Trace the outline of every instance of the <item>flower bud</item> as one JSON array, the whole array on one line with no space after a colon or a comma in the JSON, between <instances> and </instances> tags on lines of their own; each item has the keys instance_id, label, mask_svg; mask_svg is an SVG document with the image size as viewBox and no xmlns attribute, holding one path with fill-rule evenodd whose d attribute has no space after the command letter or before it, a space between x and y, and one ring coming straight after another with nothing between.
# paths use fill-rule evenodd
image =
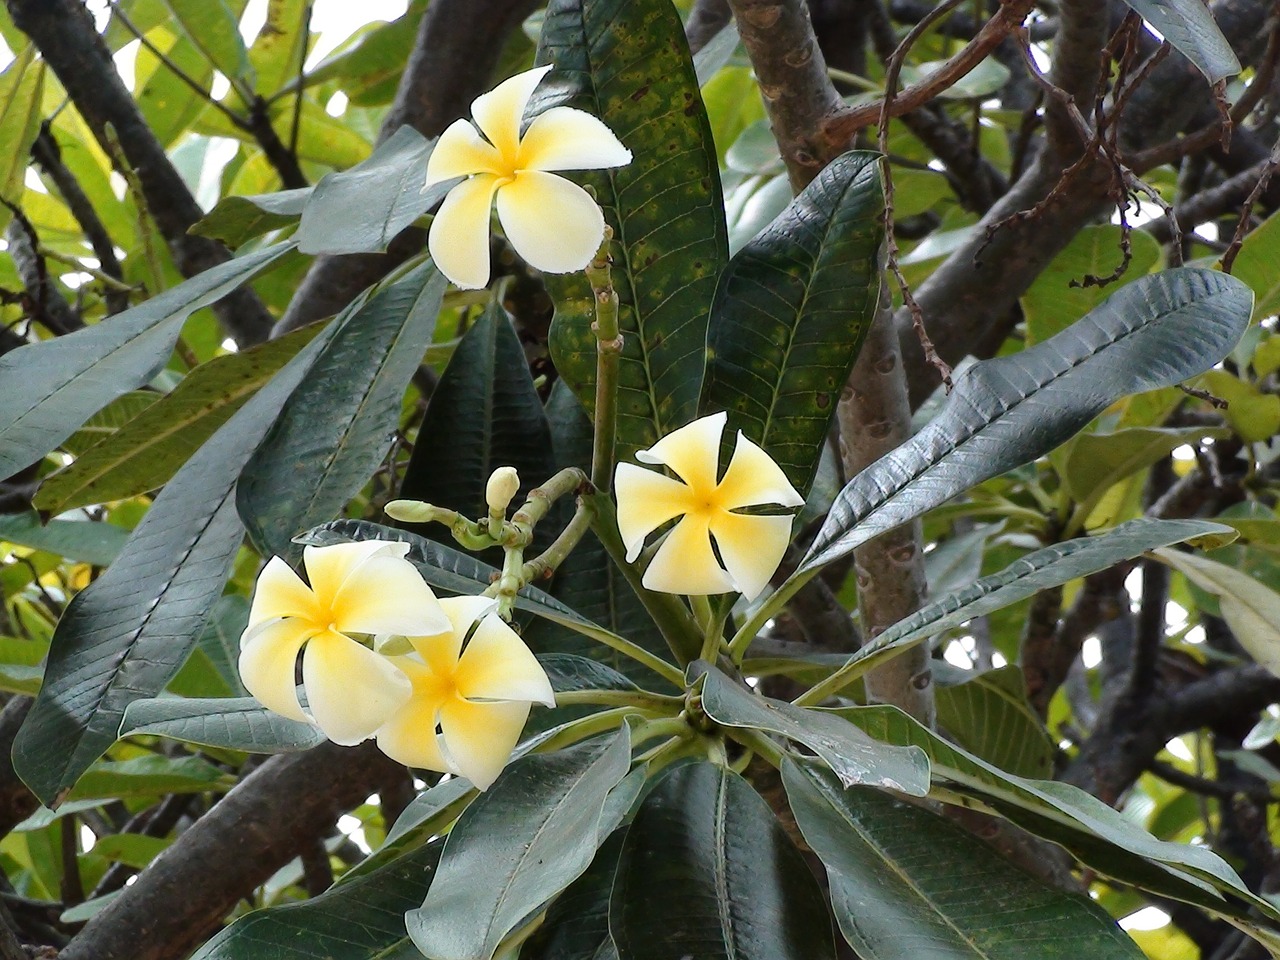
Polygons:
<instances>
[{"instance_id":1,"label":"flower bud","mask_svg":"<svg viewBox=\"0 0 1280 960\"><path fill-rule=\"evenodd\" d=\"M503 466L494 471L487 482L485 495L487 504L491 513L501 516L505 514L508 506L519 489L520 482L516 468L509 466Z\"/></svg>"}]
</instances>

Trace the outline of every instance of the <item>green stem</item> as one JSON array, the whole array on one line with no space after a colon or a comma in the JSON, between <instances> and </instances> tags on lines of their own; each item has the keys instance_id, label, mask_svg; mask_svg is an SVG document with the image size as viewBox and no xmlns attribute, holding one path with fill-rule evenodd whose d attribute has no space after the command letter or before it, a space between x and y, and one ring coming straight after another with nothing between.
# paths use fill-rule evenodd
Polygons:
<instances>
[{"instance_id":1,"label":"green stem","mask_svg":"<svg viewBox=\"0 0 1280 960\"><path fill-rule=\"evenodd\" d=\"M631 732L631 742L633 749L641 744L660 737L674 737L681 739L690 736L693 732L683 714L676 717L665 717L644 721Z\"/></svg>"},{"instance_id":2,"label":"green stem","mask_svg":"<svg viewBox=\"0 0 1280 960\"><path fill-rule=\"evenodd\" d=\"M552 544L539 556L524 564L521 576L527 584L550 576L564 561L590 527L594 510L579 497L575 512L570 521Z\"/></svg>"},{"instance_id":3,"label":"green stem","mask_svg":"<svg viewBox=\"0 0 1280 960\"><path fill-rule=\"evenodd\" d=\"M456 542L470 550L480 550L493 546L496 542L483 525L467 518L456 511L415 500L393 500L385 505L384 512L394 520L411 523L439 523L448 527Z\"/></svg>"},{"instance_id":4,"label":"green stem","mask_svg":"<svg viewBox=\"0 0 1280 960\"><path fill-rule=\"evenodd\" d=\"M596 307L596 319L592 326L597 342L597 369L594 414L594 432L591 479L597 489L607 493L610 489L615 456L616 436L618 371L623 342L619 327L619 299L612 282L608 248L613 235L611 229L606 224L604 238L596 256L586 269L586 277L593 289Z\"/></svg>"},{"instance_id":5,"label":"green stem","mask_svg":"<svg viewBox=\"0 0 1280 960\"><path fill-rule=\"evenodd\" d=\"M818 571L818 569L794 574L785 582L755 611L734 636L729 645L729 653L734 663L740 665L747 650L768 621L778 613L784 606Z\"/></svg>"},{"instance_id":6,"label":"green stem","mask_svg":"<svg viewBox=\"0 0 1280 960\"><path fill-rule=\"evenodd\" d=\"M504 534L504 544L510 540L526 547L532 540L534 526L545 517L556 500L570 493L590 487L586 473L577 468L571 467L559 471L544 483L529 492L527 500L513 516Z\"/></svg>"},{"instance_id":7,"label":"green stem","mask_svg":"<svg viewBox=\"0 0 1280 960\"><path fill-rule=\"evenodd\" d=\"M501 574L497 582L489 588L498 600L498 613L505 620L510 621L516 598L524 583L522 576L524 564L523 558L524 546L519 544L503 546L503 565Z\"/></svg>"},{"instance_id":8,"label":"green stem","mask_svg":"<svg viewBox=\"0 0 1280 960\"><path fill-rule=\"evenodd\" d=\"M567 617L550 617L551 611L544 609L543 615L557 623L594 640L645 666L678 688L684 688L684 675L682 670L629 640L588 621L571 619Z\"/></svg>"},{"instance_id":9,"label":"green stem","mask_svg":"<svg viewBox=\"0 0 1280 960\"><path fill-rule=\"evenodd\" d=\"M723 731L728 737L761 757L776 768L780 768L784 752L771 738L757 730L750 728L724 727Z\"/></svg>"},{"instance_id":10,"label":"green stem","mask_svg":"<svg viewBox=\"0 0 1280 960\"><path fill-rule=\"evenodd\" d=\"M556 693L556 706L565 706L582 704L595 705L633 707L639 710L652 711L662 714L677 714L684 704L684 696L668 696L636 690L610 690L588 689Z\"/></svg>"},{"instance_id":11,"label":"green stem","mask_svg":"<svg viewBox=\"0 0 1280 960\"><path fill-rule=\"evenodd\" d=\"M564 725L555 733L533 747L532 752L541 753L552 752L603 732L618 728L629 717L634 717L638 714L633 707L619 707L594 713Z\"/></svg>"},{"instance_id":12,"label":"green stem","mask_svg":"<svg viewBox=\"0 0 1280 960\"><path fill-rule=\"evenodd\" d=\"M797 697L793 702L796 706L808 706L820 703L857 679L862 674L862 661L852 664L847 664Z\"/></svg>"}]
</instances>

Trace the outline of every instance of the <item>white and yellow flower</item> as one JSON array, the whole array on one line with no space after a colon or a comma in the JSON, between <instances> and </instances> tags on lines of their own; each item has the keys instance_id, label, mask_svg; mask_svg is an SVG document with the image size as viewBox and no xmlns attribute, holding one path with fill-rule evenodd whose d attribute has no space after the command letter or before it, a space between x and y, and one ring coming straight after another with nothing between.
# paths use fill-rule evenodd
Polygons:
<instances>
[{"instance_id":1,"label":"white and yellow flower","mask_svg":"<svg viewBox=\"0 0 1280 960\"><path fill-rule=\"evenodd\" d=\"M346 746L368 739L412 694L410 679L387 658L354 639L349 634L430 634L449 629L450 621L421 575L405 558L408 544L374 540L324 547L305 547L304 563L311 586L307 586L282 558L273 557L259 576L246 630L242 633L239 670L246 689L270 710L296 720L314 722L329 739ZM308 712L300 706L295 687L296 665L300 652Z\"/></svg>"},{"instance_id":2,"label":"white and yellow flower","mask_svg":"<svg viewBox=\"0 0 1280 960\"><path fill-rule=\"evenodd\" d=\"M604 222L600 208L584 189L551 171L606 169L630 163L631 154L601 121L581 110L555 106L532 119L522 138L519 127L532 92L552 67L544 66L513 76L472 103L473 122L459 118L440 137L429 158L425 188L458 177L468 177L449 191L431 226L428 247L437 268L462 289L481 288L490 278L489 234L490 212L496 198L497 213L509 243L529 264L544 272L565 273L584 269L603 240Z\"/></svg>"},{"instance_id":3,"label":"white and yellow flower","mask_svg":"<svg viewBox=\"0 0 1280 960\"><path fill-rule=\"evenodd\" d=\"M554 706L554 695L546 673L520 637L496 614L497 600L481 597L443 598L440 603L451 623L446 629L426 635L407 637L415 652L389 658L412 684L412 695L377 732L377 745L391 758L412 767L459 774L484 790L496 779L510 757L534 702Z\"/></svg>"},{"instance_id":4,"label":"white and yellow flower","mask_svg":"<svg viewBox=\"0 0 1280 960\"><path fill-rule=\"evenodd\" d=\"M750 600L760 593L779 565L790 540L792 516L736 513L743 508L771 504L794 508L805 502L770 456L739 431L735 450L723 478L717 479L720 443L728 415L720 413L701 418L667 435L648 450L635 454L642 462L668 467L680 480L630 464L618 464L615 477L618 525L631 563L638 557L649 534L670 520L680 517L649 563L642 579L645 588L693 596L738 591Z\"/></svg>"}]
</instances>

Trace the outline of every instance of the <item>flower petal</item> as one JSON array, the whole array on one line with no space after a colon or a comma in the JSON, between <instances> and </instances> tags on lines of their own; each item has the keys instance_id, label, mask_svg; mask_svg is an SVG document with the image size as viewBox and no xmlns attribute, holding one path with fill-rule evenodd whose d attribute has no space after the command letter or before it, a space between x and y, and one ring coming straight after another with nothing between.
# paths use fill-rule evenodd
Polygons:
<instances>
[{"instance_id":1,"label":"flower petal","mask_svg":"<svg viewBox=\"0 0 1280 960\"><path fill-rule=\"evenodd\" d=\"M645 572L642 581L646 588L663 592L696 595L717 594L734 590L733 582L717 561L712 549L706 520L698 516L688 515L676 524L661 545Z\"/></svg>"},{"instance_id":2,"label":"flower petal","mask_svg":"<svg viewBox=\"0 0 1280 960\"><path fill-rule=\"evenodd\" d=\"M473 101L471 111L476 123L485 136L507 163L513 163L518 154L520 135L520 127L527 104L537 86L552 67L547 65L518 74L504 81L492 90Z\"/></svg>"},{"instance_id":3,"label":"flower petal","mask_svg":"<svg viewBox=\"0 0 1280 960\"><path fill-rule=\"evenodd\" d=\"M437 268L460 289L480 289L488 283L490 275L490 214L494 192L498 189L499 178L489 174L478 174L452 188L446 196L431 225L428 240L429 251Z\"/></svg>"},{"instance_id":4,"label":"flower petal","mask_svg":"<svg viewBox=\"0 0 1280 960\"><path fill-rule=\"evenodd\" d=\"M501 157L496 149L481 137L472 123L464 119L455 120L441 135L428 158L426 177L423 189L453 178L481 173L503 175Z\"/></svg>"},{"instance_id":5,"label":"flower petal","mask_svg":"<svg viewBox=\"0 0 1280 960\"><path fill-rule=\"evenodd\" d=\"M366 540L322 547L308 546L304 548L304 565L313 590L323 606L329 607L345 581L358 567L371 557L384 554L402 557L408 553L408 544L378 540Z\"/></svg>"},{"instance_id":6,"label":"flower petal","mask_svg":"<svg viewBox=\"0 0 1280 960\"><path fill-rule=\"evenodd\" d=\"M409 678L388 659L337 632L328 631L310 639L303 657L303 678L309 707L316 723L329 739L341 745L354 745L372 736L410 698L412 687Z\"/></svg>"},{"instance_id":7,"label":"flower petal","mask_svg":"<svg viewBox=\"0 0 1280 960\"><path fill-rule=\"evenodd\" d=\"M440 712L440 721L447 760L479 789L487 789L497 778L508 761L522 731L530 709L528 702L472 703L459 699L444 704Z\"/></svg>"},{"instance_id":8,"label":"flower petal","mask_svg":"<svg viewBox=\"0 0 1280 960\"><path fill-rule=\"evenodd\" d=\"M721 557L737 590L748 600L754 599L764 588L780 564L791 538L792 516L758 516L724 513L711 519L710 528Z\"/></svg>"},{"instance_id":9,"label":"flower petal","mask_svg":"<svg viewBox=\"0 0 1280 960\"><path fill-rule=\"evenodd\" d=\"M671 469L692 488L693 496L710 497L716 485L720 443L727 416L724 411L697 419L665 436L646 451L640 451L635 456L642 462L665 465Z\"/></svg>"},{"instance_id":10,"label":"flower petal","mask_svg":"<svg viewBox=\"0 0 1280 960\"><path fill-rule=\"evenodd\" d=\"M802 505L804 500L787 479L785 474L769 454L739 431L733 456L720 484L718 503L723 509L730 510L747 506L774 503L789 507Z\"/></svg>"},{"instance_id":11,"label":"flower petal","mask_svg":"<svg viewBox=\"0 0 1280 960\"><path fill-rule=\"evenodd\" d=\"M432 635L409 637L410 642L427 667L434 675L451 680L455 674L464 639L473 624L497 608L497 599L479 596L460 596L441 599L439 603L449 622L445 629Z\"/></svg>"},{"instance_id":12,"label":"flower petal","mask_svg":"<svg viewBox=\"0 0 1280 960\"><path fill-rule=\"evenodd\" d=\"M399 634L405 636L430 635L449 630L450 622L432 591L413 564L399 556L374 555L352 570L330 602L336 628L342 632Z\"/></svg>"},{"instance_id":13,"label":"flower petal","mask_svg":"<svg viewBox=\"0 0 1280 960\"><path fill-rule=\"evenodd\" d=\"M271 558L259 575L254 594L248 621L249 630L271 620L283 617L294 617L317 622L322 616L315 595L285 561L278 556Z\"/></svg>"},{"instance_id":14,"label":"flower petal","mask_svg":"<svg viewBox=\"0 0 1280 960\"><path fill-rule=\"evenodd\" d=\"M495 613L484 617L464 650L458 664L456 682L458 694L469 700L533 701L549 706L555 706L554 693L545 671L521 638Z\"/></svg>"},{"instance_id":15,"label":"flower petal","mask_svg":"<svg viewBox=\"0 0 1280 960\"><path fill-rule=\"evenodd\" d=\"M639 555L647 535L669 520L688 512L691 507L691 490L685 484L652 470L645 469L632 464L620 463L615 471L615 494L617 502L617 522L627 553L627 562L634 562Z\"/></svg>"},{"instance_id":16,"label":"flower petal","mask_svg":"<svg viewBox=\"0 0 1280 960\"><path fill-rule=\"evenodd\" d=\"M430 672L414 656L393 657L392 662L409 677L413 685L413 692L410 698L376 733L378 747L392 759L411 767L433 770L443 773L453 772L441 752L437 729L437 717L441 702L433 694L436 685Z\"/></svg>"},{"instance_id":17,"label":"flower petal","mask_svg":"<svg viewBox=\"0 0 1280 960\"><path fill-rule=\"evenodd\" d=\"M578 185L554 174L531 170L522 172L498 190L496 203L499 219L512 246L521 257L538 270L551 273L568 273L583 269L592 259L603 241L604 225L603 214L593 198Z\"/></svg>"},{"instance_id":18,"label":"flower petal","mask_svg":"<svg viewBox=\"0 0 1280 960\"><path fill-rule=\"evenodd\" d=\"M308 718L300 706L296 692L295 669L298 654L303 645L315 632L315 628L306 621L298 618L286 618L244 631L238 665L240 675L246 689L268 709L291 719L306 722Z\"/></svg>"},{"instance_id":19,"label":"flower petal","mask_svg":"<svg viewBox=\"0 0 1280 960\"><path fill-rule=\"evenodd\" d=\"M552 107L533 119L521 140L518 169L549 171L598 169L622 166L631 162L632 154L602 121L583 111L567 107Z\"/></svg>"}]
</instances>

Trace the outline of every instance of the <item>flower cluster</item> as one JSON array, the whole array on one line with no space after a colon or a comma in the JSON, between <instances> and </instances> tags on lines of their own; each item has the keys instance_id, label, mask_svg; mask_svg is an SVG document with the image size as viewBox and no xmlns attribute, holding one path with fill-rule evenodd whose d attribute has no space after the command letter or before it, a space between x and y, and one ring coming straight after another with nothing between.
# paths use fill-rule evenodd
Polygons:
<instances>
[{"instance_id":1,"label":"flower cluster","mask_svg":"<svg viewBox=\"0 0 1280 960\"><path fill-rule=\"evenodd\" d=\"M555 705L547 675L519 636L495 613L497 602L480 596L438 599L406 557L408 544L375 540L304 549L304 563L310 587L278 556L260 574L242 644L238 667L247 690L270 710L296 720L313 723L332 741L349 746L373 737L388 756L409 766L461 774L482 790L491 784L508 760L533 703ZM295 683L299 654L306 708L299 700Z\"/></svg>"}]
</instances>

